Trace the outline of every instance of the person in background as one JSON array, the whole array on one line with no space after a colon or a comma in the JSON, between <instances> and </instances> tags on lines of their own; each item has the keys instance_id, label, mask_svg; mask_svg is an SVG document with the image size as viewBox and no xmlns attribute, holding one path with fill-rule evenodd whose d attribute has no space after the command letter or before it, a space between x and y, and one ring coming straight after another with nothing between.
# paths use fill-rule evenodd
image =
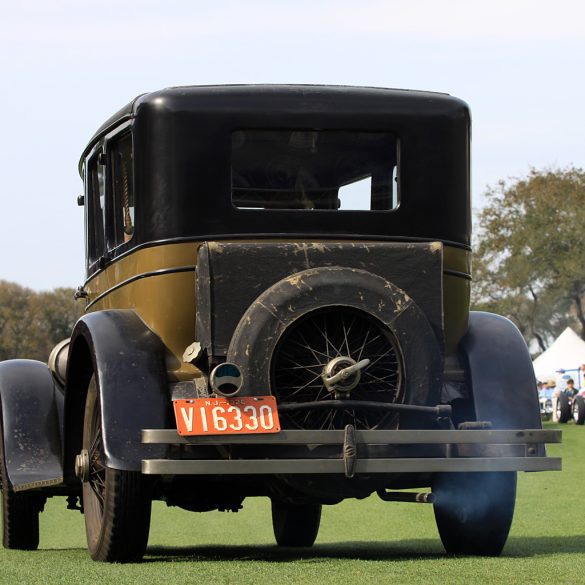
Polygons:
<instances>
[{"instance_id":1,"label":"person in background","mask_svg":"<svg viewBox=\"0 0 585 585\"><path fill-rule=\"evenodd\" d=\"M572 378L568 378L566 385L567 384L565 391L569 397L574 397L578 392L577 388L575 388L574 380Z\"/></svg>"}]
</instances>

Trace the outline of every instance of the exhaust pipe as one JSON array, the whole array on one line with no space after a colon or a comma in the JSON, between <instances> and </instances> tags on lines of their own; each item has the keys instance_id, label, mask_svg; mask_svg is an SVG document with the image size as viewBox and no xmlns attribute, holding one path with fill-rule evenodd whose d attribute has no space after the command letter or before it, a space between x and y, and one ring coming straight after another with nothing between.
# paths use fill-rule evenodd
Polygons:
<instances>
[{"instance_id":1,"label":"exhaust pipe","mask_svg":"<svg viewBox=\"0 0 585 585\"><path fill-rule=\"evenodd\" d=\"M389 491L382 489L377 491L377 495L384 501L412 502L413 503L435 503L435 495L431 492L425 492L419 493L411 492Z\"/></svg>"},{"instance_id":2,"label":"exhaust pipe","mask_svg":"<svg viewBox=\"0 0 585 585\"><path fill-rule=\"evenodd\" d=\"M243 385L243 376L239 367L235 364L229 362L225 362L215 367L210 374L210 385L213 391L216 395L228 398L236 396L240 391Z\"/></svg>"}]
</instances>

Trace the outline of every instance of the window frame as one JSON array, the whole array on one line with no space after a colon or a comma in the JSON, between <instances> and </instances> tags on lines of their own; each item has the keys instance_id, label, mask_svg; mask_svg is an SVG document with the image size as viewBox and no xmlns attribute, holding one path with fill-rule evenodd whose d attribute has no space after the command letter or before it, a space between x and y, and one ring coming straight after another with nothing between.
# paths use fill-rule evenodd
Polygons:
<instances>
[{"instance_id":1,"label":"window frame","mask_svg":"<svg viewBox=\"0 0 585 585\"><path fill-rule=\"evenodd\" d=\"M131 129L130 124L126 124L117 129L116 133L107 137L105 150L107 163L107 183L106 190L108 203L106 207L106 222L109 227L107 229L107 252L111 253L123 246L129 245L134 237L134 230L131 237L124 241L123 230L120 234L118 228L121 225L117 217L119 199L116 189L116 181L117 163L114 159L115 147L128 137L130 140L130 146L131 158L129 172L129 182L131 189L131 198L134 203L134 210L136 204L134 162L134 141ZM134 211L133 224L135 228L135 220L136 216Z\"/></svg>"},{"instance_id":2,"label":"window frame","mask_svg":"<svg viewBox=\"0 0 585 585\"><path fill-rule=\"evenodd\" d=\"M84 163L85 228L85 234L86 268L88 277L94 274L105 267L113 257L118 255L118 250L131 247L134 237L134 232L128 241L118 241L115 231L116 225L114 216L115 212L114 165L113 158L114 146L121 140L129 136L131 141L132 162L130 171L134 202L136 205L135 180L134 149L135 142L132 131L132 122L128 120L103 137L94 145L85 158ZM96 243L95 233L96 227L96 198L92 183L92 166L95 162L96 166L102 165L104 169L105 181L103 217L103 240L100 244Z\"/></svg>"},{"instance_id":3,"label":"window frame","mask_svg":"<svg viewBox=\"0 0 585 585\"><path fill-rule=\"evenodd\" d=\"M400 209L402 197L401 188L401 139L400 134L397 130L379 129L347 128L321 128L265 127L261 126L255 127L243 126L232 129L230 133L230 155L229 159L230 187L229 195L231 207L239 213L254 213L258 214L280 212L290 213L303 212L320 213L365 214L386 214L395 213ZM371 209L359 208L333 209L322 208L316 209L288 208L284 207L271 209L267 208L239 206L234 199L234 189L232 176L233 164L232 140L235 133L248 131L285 132L311 132L361 134L385 134L393 137L395 145L395 163L390 177L391 197L391 207L384 209L369 208ZM373 193L370 193L370 205L373 205ZM345 185L340 185L340 189Z\"/></svg>"},{"instance_id":4,"label":"window frame","mask_svg":"<svg viewBox=\"0 0 585 585\"><path fill-rule=\"evenodd\" d=\"M95 163L95 171L97 176L97 170L100 165L100 159L103 155L104 151L104 141L100 140L94 147L86 157L84 167L85 231L86 270L91 273L106 253L106 223L105 219L107 214L98 204L98 200L101 195L99 188L99 184L96 176L94 185L93 166ZM97 242L96 232L98 224L97 218L98 214L98 208L101 213L101 242ZM107 178L106 176L104 194L104 208L107 204Z\"/></svg>"}]
</instances>

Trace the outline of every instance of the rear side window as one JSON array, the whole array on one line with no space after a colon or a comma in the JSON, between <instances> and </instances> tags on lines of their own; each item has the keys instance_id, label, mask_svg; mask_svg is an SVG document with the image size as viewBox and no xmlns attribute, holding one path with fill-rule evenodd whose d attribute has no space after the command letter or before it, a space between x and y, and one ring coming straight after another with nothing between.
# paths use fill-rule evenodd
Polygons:
<instances>
[{"instance_id":1,"label":"rear side window","mask_svg":"<svg viewBox=\"0 0 585 585\"><path fill-rule=\"evenodd\" d=\"M345 211L360 210L389 211L398 207L398 141L392 133L375 132L312 130L250 130L238 130L231 135L232 202L236 207L246 209L315 210Z\"/></svg>"},{"instance_id":2,"label":"rear side window","mask_svg":"<svg viewBox=\"0 0 585 585\"><path fill-rule=\"evenodd\" d=\"M86 214L87 267L90 271L101 259L105 262L111 257L110 252L120 245L130 241L134 234L135 202L133 171L132 135L128 131L99 144L87 160L85 174L86 204ZM98 265L103 267L103 261Z\"/></svg>"},{"instance_id":3,"label":"rear side window","mask_svg":"<svg viewBox=\"0 0 585 585\"><path fill-rule=\"evenodd\" d=\"M111 236L113 240L111 247L115 247L129 241L134 235L134 213L135 207L133 171L132 135L128 133L108 143L109 160L112 191L112 204L111 217L112 225Z\"/></svg>"},{"instance_id":4,"label":"rear side window","mask_svg":"<svg viewBox=\"0 0 585 585\"><path fill-rule=\"evenodd\" d=\"M104 165L100 163L101 149L88 159L86 170L86 181L87 219L87 251L88 267L105 254L105 228L106 206L106 170Z\"/></svg>"}]
</instances>

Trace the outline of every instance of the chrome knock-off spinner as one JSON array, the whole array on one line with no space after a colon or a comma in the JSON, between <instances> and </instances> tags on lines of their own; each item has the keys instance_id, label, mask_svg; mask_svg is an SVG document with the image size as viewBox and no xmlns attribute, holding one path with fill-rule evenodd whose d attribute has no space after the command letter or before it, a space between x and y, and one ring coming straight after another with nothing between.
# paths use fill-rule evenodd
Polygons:
<instances>
[{"instance_id":1,"label":"chrome knock-off spinner","mask_svg":"<svg viewBox=\"0 0 585 585\"><path fill-rule=\"evenodd\" d=\"M347 398L352 390L358 385L361 375L361 370L371 363L369 359L365 359L357 362L348 356L338 356L327 363L322 374L322 379L325 386L329 392L335 393L335 398Z\"/></svg>"}]
</instances>

